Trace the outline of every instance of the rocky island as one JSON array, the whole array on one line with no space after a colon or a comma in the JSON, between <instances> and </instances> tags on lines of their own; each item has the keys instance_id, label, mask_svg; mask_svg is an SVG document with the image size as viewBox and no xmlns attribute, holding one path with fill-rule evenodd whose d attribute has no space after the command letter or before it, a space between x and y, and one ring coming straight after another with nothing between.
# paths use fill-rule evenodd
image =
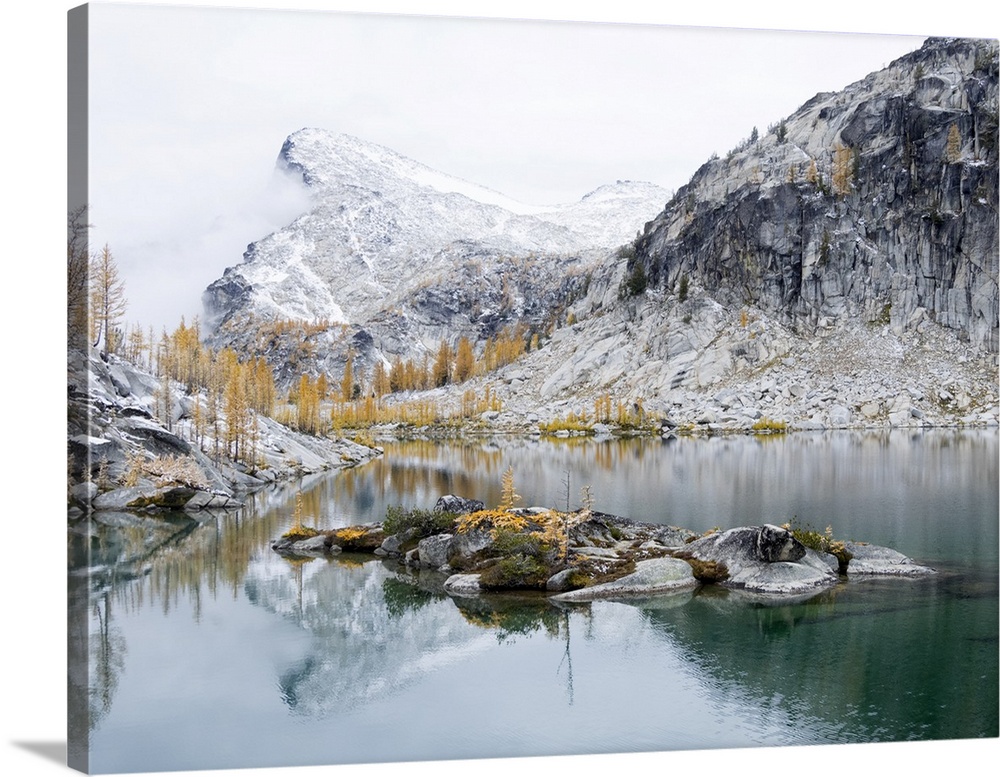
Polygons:
<instances>
[{"instance_id":1,"label":"rocky island","mask_svg":"<svg viewBox=\"0 0 1000 777\"><path fill-rule=\"evenodd\" d=\"M835 540L831 533L769 524L710 530L702 535L679 527L633 521L585 507L570 513L542 507L514 508L508 499L496 509L486 509L483 502L446 494L429 510L391 508L383 522L322 531L296 526L272 543L272 549L287 556L327 556L344 552L367 553L397 561L408 568L429 569L448 575L443 588L454 596L475 595L482 591L539 590L557 601L584 601L651 596L715 584L767 597L787 598L817 593L856 575L924 576L936 572L893 550L857 541Z\"/></svg>"}]
</instances>

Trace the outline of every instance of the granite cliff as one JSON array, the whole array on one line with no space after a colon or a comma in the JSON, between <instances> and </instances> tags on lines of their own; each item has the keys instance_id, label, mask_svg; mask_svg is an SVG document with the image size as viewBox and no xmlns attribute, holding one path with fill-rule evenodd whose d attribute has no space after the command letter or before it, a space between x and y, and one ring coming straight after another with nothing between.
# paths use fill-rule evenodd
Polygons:
<instances>
[{"instance_id":1,"label":"granite cliff","mask_svg":"<svg viewBox=\"0 0 1000 777\"><path fill-rule=\"evenodd\" d=\"M754 306L805 334L841 321L887 322L909 332L928 319L950 330L979 350L998 351L997 86L997 42L930 38L923 47L838 93L816 95L790 117L751 137L725 157L709 160L649 225L636 245L630 271L645 272L652 287L678 289L683 279L701 284L716 300L729 306Z\"/></svg>"}]
</instances>

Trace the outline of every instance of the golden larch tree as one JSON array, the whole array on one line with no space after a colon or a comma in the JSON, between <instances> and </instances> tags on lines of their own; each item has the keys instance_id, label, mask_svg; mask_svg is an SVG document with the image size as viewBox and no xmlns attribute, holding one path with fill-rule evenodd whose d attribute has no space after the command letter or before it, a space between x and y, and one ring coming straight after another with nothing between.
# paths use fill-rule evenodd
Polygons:
<instances>
[{"instance_id":1,"label":"golden larch tree","mask_svg":"<svg viewBox=\"0 0 1000 777\"><path fill-rule=\"evenodd\" d=\"M955 164L961 160L962 148L961 136L957 124L952 123L949 129L947 137L945 153L945 159L948 164Z\"/></svg>"},{"instance_id":2,"label":"golden larch tree","mask_svg":"<svg viewBox=\"0 0 1000 777\"><path fill-rule=\"evenodd\" d=\"M454 374L454 382L461 383L469 379L473 374L475 366L475 358L472 345L468 338L463 336L459 340L456 347Z\"/></svg>"},{"instance_id":3,"label":"golden larch tree","mask_svg":"<svg viewBox=\"0 0 1000 777\"><path fill-rule=\"evenodd\" d=\"M342 401L347 402L351 401L353 397L354 382L353 359L353 353L349 353L346 360L340 386L341 390L341 397Z\"/></svg>"},{"instance_id":4,"label":"golden larch tree","mask_svg":"<svg viewBox=\"0 0 1000 777\"><path fill-rule=\"evenodd\" d=\"M121 278L116 263L107 243L101 251L92 258L90 265L90 324L92 345L96 348L103 342L102 352L106 354L110 350L109 339L114 336L111 333L124 315L127 308L124 282Z\"/></svg>"}]
</instances>

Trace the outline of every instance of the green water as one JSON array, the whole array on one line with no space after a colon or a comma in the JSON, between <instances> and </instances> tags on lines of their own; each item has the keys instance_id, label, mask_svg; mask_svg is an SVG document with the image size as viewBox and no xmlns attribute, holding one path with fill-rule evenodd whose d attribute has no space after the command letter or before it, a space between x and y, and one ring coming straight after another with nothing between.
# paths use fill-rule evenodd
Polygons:
<instances>
[{"instance_id":1,"label":"green water","mask_svg":"<svg viewBox=\"0 0 1000 777\"><path fill-rule=\"evenodd\" d=\"M438 573L409 573L390 561L344 556L295 564L267 547L290 523L296 489L287 487L262 494L237 515L157 520L112 515L71 527L71 593L85 625L70 639L71 655L90 669L76 721L89 733L92 771L109 772L664 750L769 745L994 737L998 736L998 434L994 432L791 436L786 438L560 443L520 440L447 445L416 443L388 446L384 459L351 471L302 483L307 523L332 526L379 519L389 503L430 507L441 492L499 501L500 474L511 464L525 503L576 507L582 486L590 486L599 510L692 528L794 520L898 549L939 571L933 578L853 581L803 602L772 605L717 587L636 602L554 606L541 596L447 597Z\"/></svg>"}]
</instances>

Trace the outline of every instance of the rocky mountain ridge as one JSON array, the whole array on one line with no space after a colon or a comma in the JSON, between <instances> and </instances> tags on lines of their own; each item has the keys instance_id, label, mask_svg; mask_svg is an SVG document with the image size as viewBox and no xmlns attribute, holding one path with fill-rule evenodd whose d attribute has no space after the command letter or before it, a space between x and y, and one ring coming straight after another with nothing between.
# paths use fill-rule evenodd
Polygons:
<instances>
[{"instance_id":1,"label":"rocky mountain ridge","mask_svg":"<svg viewBox=\"0 0 1000 777\"><path fill-rule=\"evenodd\" d=\"M442 336L483 341L506 324L524 320L540 328L559 312L590 267L616 246L630 239L663 205L669 193L651 184L623 181L601 187L574 204L560 207L527 206L498 193L439 172L370 142L317 129L303 129L288 136L278 157L277 169L300 179L310 194L312 207L286 227L250 245L241 264L230 268L205 291L204 302L213 343L253 351L258 331L281 321L323 322L331 331L318 339L309 370L338 372L349 348L367 366L394 356L419 357L435 348ZM280 358L271 361L281 373Z\"/></svg>"},{"instance_id":2,"label":"rocky mountain ridge","mask_svg":"<svg viewBox=\"0 0 1000 777\"><path fill-rule=\"evenodd\" d=\"M302 362L280 340L271 340L268 354L279 371L320 367L334 375L347 348L371 359L430 350L433 343L465 335L480 343L506 323L523 322L543 334L541 348L495 374L475 378L467 387L490 388L505 410L488 413L491 426L535 431L539 420L593 414L594 400L605 397L698 430L748 430L761 421L801 429L997 424L998 255L997 178L997 42L930 38L922 48L836 93L818 95L763 133L755 131L724 157L709 160L632 241L622 225L617 249L577 230L580 212L597 225L595 205L620 213L646 214L636 203L620 208L632 192L643 202L655 201L658 189L623 182L597 190L578 204L547 215L548 225L529 224L538 214L497 209L503 195L478 190L484 202L468 199L476 189L361 141L318 131L295 133L282 151L282 163L317 191L316 206L293 225L251 247L246 261L208 289L207 305L222 317L216 337L254 353L252 309L266 315L266 305L249 304L257 284L275 297L314 288L301 279L318 267L337 276L348 306L322 308L365 319L312 337L313 363ZM420 281L397 272L386 284L378 280L377 267L416 263L406 249L451 241L420 256ZM424 395L443 406L459 403L465 385L438 388ZM526 234L560 248L568 253L532 252ZM439 224L444 206L450 222Z\"/></svg>"},{"instance_id":3,"label":"rocky mountain ridge","mask_svg":"<svg viewBox=\"0 0 1000 777\"><path fill-rule=\"evenodd\" d=\"M762 137L746 140L725 157L708 161L634 243L610 257L591 278L586 295L568 307L575 324L556 331L545 347L500 372L493 391L507 410L495 421L512 429L535 430L539 420L593 414L593 401L605 395L697 431L748 431L772 421L789 429L997 426L997 49L995 41L931 40L921 49L838 93L818 95ZM855 149L840 168L834 165L836 148Z\"/></svg>"}]
</instances>

